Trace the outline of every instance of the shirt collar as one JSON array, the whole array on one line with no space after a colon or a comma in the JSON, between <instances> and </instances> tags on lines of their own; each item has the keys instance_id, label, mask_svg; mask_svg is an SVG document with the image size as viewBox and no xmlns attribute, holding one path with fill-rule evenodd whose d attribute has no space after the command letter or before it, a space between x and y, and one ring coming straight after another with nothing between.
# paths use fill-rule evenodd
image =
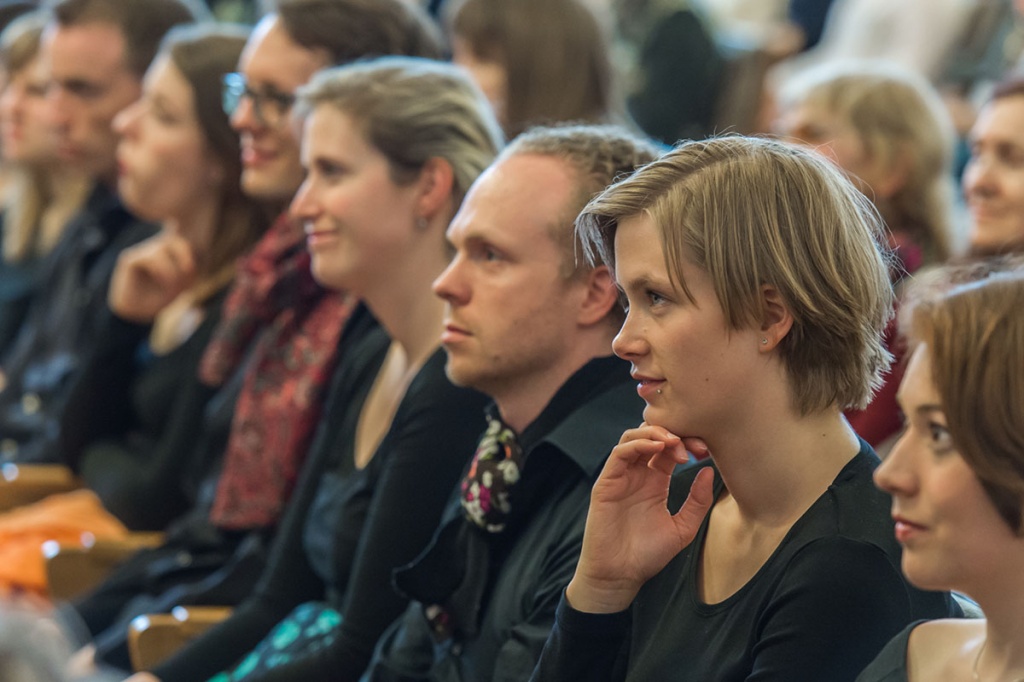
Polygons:
<instances>
[{"instance_id":1,"label":"shirt collar","mask_svg":"<svg viewBox=\"0 0 1024 682\"><path fill-rule=\"evenodd\" d=\"M642 418L643 402L636 393L629 372L629 364L613 355L592 359L573 374L554 395L539 416L524 429L520 436L520 442L528 461L531 453L545 445L553 446L578 465L587 477L595 476L610 451L609 443L617 443L623 431L637 425ZM496 413L497 406L493 404L488 409Z\"/></svg>"}]
</instances>

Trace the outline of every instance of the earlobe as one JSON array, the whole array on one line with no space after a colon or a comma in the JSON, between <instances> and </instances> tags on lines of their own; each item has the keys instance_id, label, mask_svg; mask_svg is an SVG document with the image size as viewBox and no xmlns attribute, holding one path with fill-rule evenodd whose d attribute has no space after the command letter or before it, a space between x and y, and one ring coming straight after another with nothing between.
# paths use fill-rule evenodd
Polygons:
<instances>
[{"instance_id":1,"label":"earlobe","mask_svg":"<svg viewBox=\"0 0 1024 682\"><path fill-rule=\"evenodd\" d=\"M765 284L761 288L763 317L759 337L759 349L763 352L769 352L775 349L787 335L793 324L793 318L788 306L779 291L773 286Z\"/></svg>"},{"instance_id":2,"label":"earlobe","mask_svg":"<svg viewBox=\"0 0 1024 682\"><path fill-rule=\"evenodd\" d=\"M580 308L579 323L584 326L589 326L601 322L618 302L618 292L610 272L607 266L601 265L587 273L585 283L586 291Z\"/></svg>"}]
</instances>

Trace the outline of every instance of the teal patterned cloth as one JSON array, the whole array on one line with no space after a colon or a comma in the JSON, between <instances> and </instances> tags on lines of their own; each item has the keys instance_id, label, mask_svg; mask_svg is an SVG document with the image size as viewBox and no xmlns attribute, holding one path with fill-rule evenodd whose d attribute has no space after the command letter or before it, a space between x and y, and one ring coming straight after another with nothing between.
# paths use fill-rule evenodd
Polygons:
<instances>
[{"instance_id":1,"label":"teal patterned cloth","mask_svg":"<svg viewBox=\"0 0 1024 682\"><path fill-rule=\"evenodd\" d=\"M282 621L232 670L220 673L211 678L208 682L238 682L310 654L330 645L334 641L342 615L322 602L308 602L297 607Z\"/></svg>"}]
</instances>

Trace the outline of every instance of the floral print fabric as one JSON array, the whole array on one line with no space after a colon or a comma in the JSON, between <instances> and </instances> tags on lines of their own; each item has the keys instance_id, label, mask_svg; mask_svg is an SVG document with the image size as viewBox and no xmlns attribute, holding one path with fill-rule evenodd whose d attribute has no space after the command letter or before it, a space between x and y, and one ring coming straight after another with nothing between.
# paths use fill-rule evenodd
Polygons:
<instances>
[{"instance_id":1,"label":"floral print fabric","mask_svg":"<svg viewBox=\"0 0 1024 682\"><path fill-rule=\"evenodd\" d=\"M508 515L511 510L510 495L512 489L519 479L523 456L523 452L515 432L498 418L488 415L488 427L476 450L468 473L461 486L463 511L467 519L488 532L499 533L504 530Z\"/></svg>"}]
</instances>

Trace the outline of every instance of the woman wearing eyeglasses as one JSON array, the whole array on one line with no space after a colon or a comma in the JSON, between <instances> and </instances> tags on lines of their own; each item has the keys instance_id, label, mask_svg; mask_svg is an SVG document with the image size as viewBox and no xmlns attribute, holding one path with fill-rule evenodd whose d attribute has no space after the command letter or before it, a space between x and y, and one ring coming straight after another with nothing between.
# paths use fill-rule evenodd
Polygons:
<instances>
[{"instance_id":1,"label":"woman wearing eyeglasses","mask_svg":"<svg viewBox=\"0 0 1024 682\"><path fill-rule=\"evenodd\" d=\"M169 36L145 78L142 97L115 117L114 126L118 134L118 194L134 214L161 224L158 235L124 251L115 267L108 295L110 319L101 320L103 339L76 382L61 420L62 454L91 489L49 499L4 518L0 525L5 560L0 568L6 586L46 593L40 545L46 538L76 542L85 530L99 537L121 536L125 529L160 530L186 508L182 477L190 462L182 455L195 449L209 392L198 382L199 360L219 321L226 290L234 276L236 260L255 243L267 226L260 209L239 190L238 136L231 130L218 98L220 76L236 64L246 34L219 28L206 30L178 29Z\"/></svg>"},{"instance_id":2,"label":"woman wearing eyeglasses","mask_svg":"<svg viewBox=\"0 0 1024 682\"><path fill-rule=\"evenodd\" d=\"M482 393L454 386L445 374L445 352L439 347L445 304L432 293L431 284L447 265L451 255L444 233L470 185L495 156L501 143L501 131L484 97L456 67L438 62L405 58L385 58L321 72L300 94L305 120L302 152L309 172L291 207L305 225L314 273L320 283L358 295L391 337L374 362L359 364L348 348L340 364L350 373L336 383L348 396L333 421L322 430L277 534L269 564L255 591L227 621L151 672L165 682L203 679L227 667L215 680L357 680L367 665L378 637L408 604L391 586L391 571L412 561L429 541L448 499L484 428Z\"/></svg>"},{"instance_id":3,"label":"woman wearing eyeglasses","mask_svg":"<svg viewBox=\"0 0 1024 682\"><path fill-rule=\"evenodd\" d=\"M896 521L896 537L903 546L902 567L909 581L925 589L958 589L978 601L986 619L944 620L913 624L893 640L859 678L857 682L1015 682L1024 679L1024 352L1024 264L1018 260L1015 265L982 278L921 295L904 317L914 349L898 395L908 423L905 432L874 476L878 486L892 495L892 514Z\"/></svg>"}]
</instances>

